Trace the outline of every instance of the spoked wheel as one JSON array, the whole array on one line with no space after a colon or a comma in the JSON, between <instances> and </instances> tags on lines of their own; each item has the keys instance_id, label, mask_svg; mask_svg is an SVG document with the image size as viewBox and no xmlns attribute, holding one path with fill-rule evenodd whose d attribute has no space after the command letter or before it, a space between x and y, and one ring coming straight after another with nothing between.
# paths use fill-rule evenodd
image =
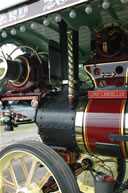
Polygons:
<instances>
[{"instance_id":1,"label":"spoked wheel","mask_svg":"<svg viewBox=\"0 0 128 193\"><path fill-rule=\"evenodd\" d=\"M53 150L47 146L40 142L26 141L11 145L3 150L0 155L0 193L69 193L79 193L79 189L73 174L69 167L61 157Z\"/></svg>"},{"instance_id":2,"label":"spoked wheel","mask_svg":"<svg viewBox=\"0 0 128 193\"><path fill-rule=\"evenodd\" d=\"M118 158L104 157L100 156L100 158L92 157L86 157L85 155L84 160L90 160L92 164L92 166L96 171L98 173L102 172L101 173L108 176L114 176L114 182L115 180L114 187L114 191L118 190L118 189L123 181L125 175L125 171L126 167L125 162L123 158ZM90 193L94 193L94 185L93 178L89 170L84 170L78 177L78 183L79 187L82 192ZM95 171L93 175L97 174L95 173Z\"/></svg>"}]
</instances>

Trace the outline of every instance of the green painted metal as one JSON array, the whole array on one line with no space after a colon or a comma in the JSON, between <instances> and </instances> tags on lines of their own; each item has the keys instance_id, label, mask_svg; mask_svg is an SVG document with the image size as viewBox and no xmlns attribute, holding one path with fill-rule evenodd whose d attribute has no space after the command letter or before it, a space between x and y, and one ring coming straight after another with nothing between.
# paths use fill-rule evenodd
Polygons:
<instances>
[{"instance_id":1,"label":"green painted metal","mask_svg":"<svg viewBox=\"0 0 128 193\"><path fill-rule=\"evenodd\" d=\"M68 27L73 29L79 31L79 58L81 64L90 58L91 58L91 45L90 41L91 39L95 39L95 31L103 28L110 25L114 25L121 26L122 29L125 33L127 37L128 35L128 4L123 4L118 0L109 0L110 4L109 8L105 10L102 7L102 0L92 0L94 1L90 1L90 3L92 7L92 13L90 14L86 14L85 12L85 8L87 4L86 2L72 8L74 8L76 12L76 17L73 19L69 17L69 13L70 13L72 7L70 7L66 9L59 12L60 13L62 18L68 25ZM18 33L14 36L10 35L10 31L12 27L5 29L4 29L7 33L8 34L7 38L2 38L0 34L0 45L7 43L10 41L17 43L30 46L35 49L38 48L39 51L43 51L47 52L48 50L48 43L50 39L52 39L58 42L59 40L59 26L57 22L55 20L56 13L48 15L47 16L47 17L50 23L49 26L43 26L43 23L44 17L40 17L31 21L25 22L26 30L24 33L20 32L20 28L21 24L14 26ZM33 22L37 23L37 28L33 29L31 29L31 23Z\"/></svg>"}]
</instances>

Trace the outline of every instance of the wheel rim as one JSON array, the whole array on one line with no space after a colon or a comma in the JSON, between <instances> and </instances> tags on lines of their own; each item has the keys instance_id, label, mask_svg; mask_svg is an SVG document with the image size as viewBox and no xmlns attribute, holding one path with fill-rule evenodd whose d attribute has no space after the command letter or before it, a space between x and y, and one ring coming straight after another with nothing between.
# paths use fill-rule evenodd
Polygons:
<instances>
[{"instance_id":1,"label":"wheel rim","mask_svg":"<svg viewBox=\"0 0 128 193\"><path fill-rule=\"evenodd\" d=\"M39 158L35 156L30 153L23 151L14 151L8 153L1 158L0 163L0 176L1 180L0 187L0 193L8 193L6 192L15 193L47 193L51 192L62 193L62 192L53 174L50 170ZM46 184L50 183L49 184L49 185Z\"/></svg>"},{"instance_id":2,"label":"wheel rim","mask_svg":"<svg viewBox=\"0 0 128 193\"><path fill-rule=\"evenodd\" d=\"M92 166L97 172L97 169L100 173L100 171L109 176L114 176L115 183L114 187L114 191L119 188L120 185L124 178L124 175L122 175L124 173L125 169L125 165L122 158L121 164L120 162L121 161L116 158L109 158L100 157L100 159L95 157L89 156L87 156L87 158L91 160L93 165ZM90 193L95 193L94 186L94 181L92 176L89 170L84 170L77 178L77 182L81 191L83 192ZM121 175L120 173L121 169L122 170L122 174ZM86 160L86 156L84 157ZM117 184L116 182L117 179ZM123 165L123 169L122 167Z\"/></svg>"}]
</instances>

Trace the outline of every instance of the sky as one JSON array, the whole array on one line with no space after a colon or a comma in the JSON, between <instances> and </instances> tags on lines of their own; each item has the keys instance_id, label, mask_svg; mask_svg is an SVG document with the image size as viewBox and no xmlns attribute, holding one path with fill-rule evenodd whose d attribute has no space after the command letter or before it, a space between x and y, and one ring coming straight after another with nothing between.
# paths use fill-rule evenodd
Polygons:
<instances>
[{"instance_id":1,"label":"sky","mask_svg":"<svg viewBox=\"0 0 128 193\"><path fill-rule=\"evenodd\" d=\"M12 51L16 48L18 47L14 44L9 43L7 44L6 44L0 47L0 56L7 58L8 58L8 57ZM20 50L22 49L17 49L11 56L12 59L14 59L18 56L23 54L24 53Z\"/></svg>"}]
</instances>

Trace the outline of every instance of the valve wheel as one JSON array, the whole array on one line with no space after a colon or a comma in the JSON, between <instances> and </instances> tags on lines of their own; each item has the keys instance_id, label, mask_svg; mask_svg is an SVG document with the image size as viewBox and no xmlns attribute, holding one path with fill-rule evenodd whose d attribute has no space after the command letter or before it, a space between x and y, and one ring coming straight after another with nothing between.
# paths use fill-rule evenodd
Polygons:
<instances>
[{"instance_id":1,"label":"valve wheel","mask_svg":"<svg viewBox=\"0 0 128 193\"><path fill-rule=\"evenodd\" d=\"M35 142L31 141L24 141L9 146L2 150L0 156L0 193L57 193L68 193L66 192L75 193L79 193L79 188L76 181L74 176L71 170L64 160L53 150L49 147L40 142L36 141Z\"/></svg>"},{"instance_id":2,"label":"valve wheel","mask_svg":"<svg viewBox=\"0 0 128 193\"><path fill-rule=\"evenodd\" d=\"M117 191L118 189L121 185L123 181L124 180L126 167L125 162L123 158L119 158L105 157L100 156L100 158L92 157L87 157L87 159L90 159L92 163L92 167L98 172L102 172L102 173L107 175L110 176L114 176L114 191ZM93 178L89 170L85 170L76 178L79 180L77 180L79 187L82 192L90 193L94 193L94 183ZM86 157L85 158L86 160Z\"/></svg>"}]
</instances>

